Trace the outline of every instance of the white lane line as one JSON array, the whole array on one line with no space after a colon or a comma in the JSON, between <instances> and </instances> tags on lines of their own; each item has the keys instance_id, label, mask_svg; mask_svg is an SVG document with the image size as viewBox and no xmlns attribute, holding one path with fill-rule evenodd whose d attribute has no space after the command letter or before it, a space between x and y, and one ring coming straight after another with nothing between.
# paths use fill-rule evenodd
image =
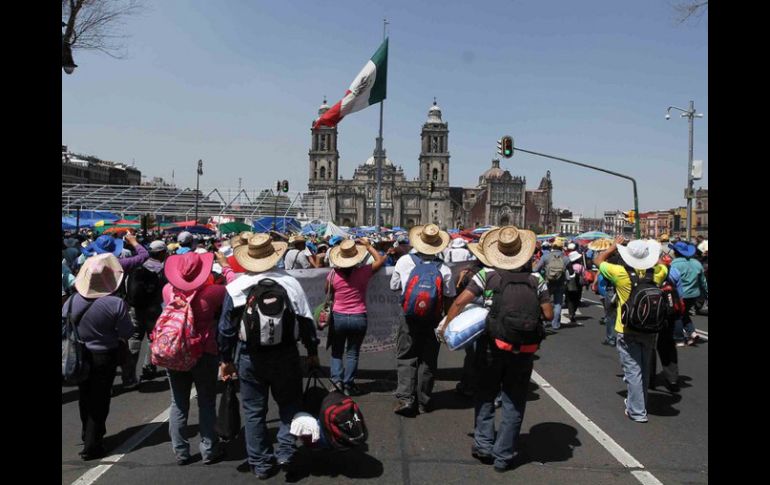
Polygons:
<instances>
[{"instance_id":1,"label":"white lane line","mask_svg":"<svg viewBox=\"0 0 770 485\"><path fill-rule=\"evenodd\" d=\"M696 329L696 333L698 334L699 338L705 341L708 341L708 333L701 330Z\"/></svg>"},{"instance_id":2,"label":"white lane line","mask_svg":"<svg viewBox=\"0 0 770 485\"><path fill-rule=\"evenodd\" d=\"M120 446L114 450L114 454L100 460L111 464L102 464L90 469L73 482L72 485L91 485L112 467L117 462L139 445L160 427L165 422L169 419L170 406L164 411L153 419L150 423L141 430L136 433ZM192 400L197 397L197 390L193 387L190 398Z\"/></svg>"},{"instance_id":3,"label":"white lane line","mask_svg":"<svg viewBox=\"0 0 770 485\"><path fill-rule=\"evenodd\" d=\"M541 376L534 370L531 377L539 387L540 387L582 427L592 436L618 461L625 467L635 469L637 469L632 471L633 476L644 485L663 485L649 472L644 470L644 466L624 449L597 425L554 388Z\"/></svg>"}]
</instances>

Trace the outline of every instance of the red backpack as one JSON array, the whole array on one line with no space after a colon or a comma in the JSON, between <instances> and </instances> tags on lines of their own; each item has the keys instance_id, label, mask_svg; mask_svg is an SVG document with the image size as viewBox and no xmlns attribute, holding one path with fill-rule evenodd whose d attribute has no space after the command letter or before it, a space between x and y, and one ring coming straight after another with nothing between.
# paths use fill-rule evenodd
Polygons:
<instances>
[{"instance_id":1,"label":"red backpack","mask_svg":"<svg viewBox=\"0 0 770 485\"><path fill-rule=\"evenodd\" d=\"M320 421L325 435L334 448L341 449L351 448L364 444L369 436L362 412L354 400L335 389L322 400Z\"/></svg>"},{"instance_id":2,"label":"red backpack","mask_svg":"<svg viewBox=\"0 0 770 485\"><path fill-rule=\"evenodd\" d=\"M152 364L176 371L188 371L193 368L203 353L203 343L202 336L195 331L193 313L191 307L191 303L195 296L196 291L187 297L175 289L172 301L167 304L157 321L152 333L150 349L152 354Z\"/></svg>"}]
</instances>

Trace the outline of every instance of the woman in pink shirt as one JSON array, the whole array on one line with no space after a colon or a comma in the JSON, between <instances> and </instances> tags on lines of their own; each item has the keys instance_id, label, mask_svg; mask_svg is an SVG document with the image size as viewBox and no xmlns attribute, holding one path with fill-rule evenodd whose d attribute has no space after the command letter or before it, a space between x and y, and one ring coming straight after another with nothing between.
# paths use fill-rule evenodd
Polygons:
<instances>
[{"instance_id":1,"label":"woman in pink shirt","mask_svg":"<svg viewBox=\"0 0 770 485\"><path fill-rule=\"evenodd\" d=\"M359 395L360 391L354 382L359 359L360 349L366 333L367 325L366 295L369 279L385 264L386 256L380 255L368 240L358 241L348 239L331 249L329 260L334 267L326 281L326 291L332 290L334 296L332 329L330 328L329 339L331 343L331 379L342 388L347 395ZM360 265L368 253L375 259L372 265ZM343 371L343 353L346 353L345 363Z\"/></svg>"},{"instance_id":2,"label":"woman in pink shirt","mask_svg":"<svg viewBox=\"0 0 770 485\"><path fill-rule=\"evenodd\" d=\"M183 302L193 296L189 303L192 313L195 332L202 337L203 354L192 369L185 371L168 370L172 398L169 419L169 431L178 466L191 463L189 440L183 434L189 414L191 388L194 382L197 392L201 438L199 447L204 465L214 463L224 457L224 449L218 446L218 437L215 431L216 413L216 387L218 371L218 351L216 337L218 318L227 291L224 285L214 283L211 277L215 253L188 252L182 255L172 255L166 261L164 271L169 282L163 289L164 304ZM216 253L217 262L222 266L222 273L228 283L234 280L236 275L229 266L223 254Z\"/></svg>"}]
</instances>

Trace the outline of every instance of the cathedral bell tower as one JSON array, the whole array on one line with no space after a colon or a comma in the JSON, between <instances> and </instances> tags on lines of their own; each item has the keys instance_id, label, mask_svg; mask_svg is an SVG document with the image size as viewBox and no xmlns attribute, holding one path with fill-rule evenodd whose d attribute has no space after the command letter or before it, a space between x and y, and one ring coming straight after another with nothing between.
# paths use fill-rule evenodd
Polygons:
<instances>
[{"instance_id":1,"label":"cathedral bell tower","mask_svg":"<svg viewBox=\"0 0 770 485\"><path fill-rule=\"evenodd\" d=\"M311 124L311 147L309 151L309 165L308 190L321 190L328 189L334 186L339 176L338 172L339 154L337 147L337 138L338 134L337 127L331 127L323 126L313 129ZM325 113L330 107L327 102L325 97L323 103L319 108L318 113L319 117Z\"/></svg>"},{"instance_id":2,"label":"cathedral bell tower","mask_svg":"<svg viewBox=\"0 0 770 485\"><path fill-rule=\"evenodd\" d=\"M424 198L421 202L422 213L420 224L435 223L445 228L452 226L449 198L449 173L448 124L442 120L442 113L434 97L434 102L428 113L428 119L423 125L421 133L421 150L419 158L419 178L421 190ZM434 183L434 191L430 192L430 182Z\"/></svg>"}]
</instances>

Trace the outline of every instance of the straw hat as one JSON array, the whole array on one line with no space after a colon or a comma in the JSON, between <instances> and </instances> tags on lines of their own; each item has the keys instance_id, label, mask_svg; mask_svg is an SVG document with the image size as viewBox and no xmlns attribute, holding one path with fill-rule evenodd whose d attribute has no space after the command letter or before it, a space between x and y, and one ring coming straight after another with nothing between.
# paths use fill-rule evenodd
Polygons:
<instances>
[{"instance_id":1,"label":"straw hat","mask_svg":"<svg viewBox=\"0 0 770 485\"><path fill-rule=\"evenodd\" d=\"M526 230L519 229L514 226L504 226L499 229L497 235L490 235L482 242L482 250L492 267L508 270L518 269L527 263L531 258L534 253L536 244L536 236L534 232Z\"/></svg>"},{"instance_id":2,"label":"straw hat","mask_svg":"<svg viewBox=\"0 0 770 485\"><path fill-rule=\"evenodd\" d=\"M288 244L302 243L306 243L306 239L301 235L294 235L289 238Z\"/></svg>"},{"instance_id":3,"label":"straw hat","mask_svg":"<svg viewBox=\"0 0 770 485\"><path fill-rule=\"evenodd\" d=\"M450 237L448 233L440 230L436 224L429 224L413 227L409 232L409 240L412 246L420 253L427 255L434 255L440 253L449 245Z\"/></svg>"},{"instance_id":4,"label":"straw hat","mask_svg":"<svg viewBox=\"0 0 770 485\"><path fill-rule=\"evenodd\" d=\"M665 242L669 242L670 237L669 236L668 234L663 234L659 237L658 241L662 243Z\"/></svg>"},{"instance_id":5,"label":"straw hat","mask_svg":"<svg viewBox=\"0 0 770 485\"><path fill-rule=\"evenodd\" d=\"M617 247L619 254L625 263L635 269L642 270L646 270L655 266L659 260L661 245L658 241L652 240L632 240L627 246L619 245Z\"/></svg>"},{"instance_id":6,"label":"straw hat","mask_svg":"<svg viewBox=\"0 0 770 485\"><path fill-rule=\"evenodd\" d=\"M588 248L594 251L603 251L608 249L613 243L613 241L609 239L606 238L602 239L598 239L591 242L588 246Z\"/></svg>"},{"instance_id":7,"label":"straw hat","mask_svg":"<svg viewBox=\"0 0 770 485\"><path fill-rule=\"evenodd\" d=\"M562 249L564 246L564 242L562 239L558 238L557 237L551 245L552 248L557 249Z\"/></svg>"},{"instance_id":8,"label":"straw hat","mask_svg":"<svg viewBox=\"0 0 770 485\"><path fill-rule=\"evenodd\" d=\"M164 267L164 273L170 284L181 291L191 291L196 289L203 285L209 277L212 270L214 257L213 253L200 254L195 252L188 252L181 255L172 255L166 261Z\"/></svg>"},{"instance_id":9,"label":"straw hat","mask_svg":"<svg viewBox=\"0 0 770 485\"><path fill-rule=\"evenodd\" d=\"M248 271L257 273L266 271L274 267L284 254L289 246L286 242L274 242L269 234L261 233L257 233L248 239L247 245L242 245L234 249L233 254L236 260L242 267Z\"/></svg>"},{"instance_id":10,"label":"straw hat","mask_svg":"<svg viewBox=\"0 0 770 485\"><path fill-rule=\"evenodd\" d=\"M85 298L91 299L106 296L117 290L121 283L124 275L123 270L117 257L110 253L103 253L89 257L82 266L77 276L75 283L75 287L79 294Z\"/></svg>"},{"instance_id":11,"label":"straw hat","mask_svg":"<svg viewBox=\"0 0 770 485\"><path fill-rule=\"evenodd\" d=\"M468 248L474 256L476 256L479 261L481 261L484 266L491 267L492 265L486 257L483 252L483 244L489 237L496 241L499 233L499 228L496 228L489 231L483 233L480 238L478 243L468 243Z\"/></svg>"},{"instance_id":12,"label":"straw hat","mask_svg":"<svg viewBox=\"0 0 770 485\"><path fill-rule=\"evenodd\" d=\"M361 262L368 252L366 248L363 245L357 244L352 239L346 239L340 244L331 249L329 258L331 263L336 267L343 268L349 268L354 266Z\"/></svg>"},{"instance_id":13,"label":"straw hat","mask_svg":"<svg viewBox=\"0 0 770 485\"><path fill-rule=\"evenodd\" d=\"M230 246L234 249L239 246L243 245L247 245L249 238L255 234L250 231L244 231L230 239Z\"/></svg>"}]
</instances>

